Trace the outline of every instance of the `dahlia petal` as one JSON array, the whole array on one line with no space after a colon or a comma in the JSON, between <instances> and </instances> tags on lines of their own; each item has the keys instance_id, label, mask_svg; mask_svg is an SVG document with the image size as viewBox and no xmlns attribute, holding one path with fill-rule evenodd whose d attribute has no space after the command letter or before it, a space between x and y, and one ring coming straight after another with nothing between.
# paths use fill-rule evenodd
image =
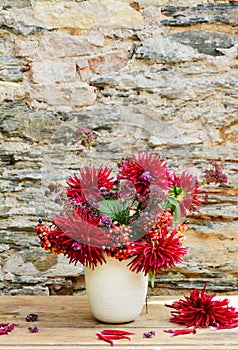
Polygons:
<instances>
[{"instance_id":1,"label":"dahlia petal","mask_svg":"<svg viewBox=\"0 0 238 350\"><path fill-rule=\"evenodd\" d=\"M172 333L172 336L176 336L181 335L194 333L195 335L196 331L196 328L195 327L192 327L184 329L171 330L173 329L165 330L163 331L167 333Z\"/></svg>"},{"instance_id":2,"label":"dahlia petal","mask_svg":"<svg viewBox=\"0 0 238 350\"><path fill-rule=\"evenodd\" d=\"M17 326L19 325L17 324L1 323L0 330L0 335L8 334L9 333Z\"/></svg>"}]
</instances>

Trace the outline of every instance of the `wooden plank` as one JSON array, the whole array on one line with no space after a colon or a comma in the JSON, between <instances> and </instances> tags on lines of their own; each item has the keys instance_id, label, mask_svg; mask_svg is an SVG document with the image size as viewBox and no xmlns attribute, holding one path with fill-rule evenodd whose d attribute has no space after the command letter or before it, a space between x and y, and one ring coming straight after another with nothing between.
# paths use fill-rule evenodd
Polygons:
<instances>
[{"instance_id":1,"label":"wooden plank","mask_svg":"<svg viewBox=\"0 0 238 350\"><path fill-rule=\"evenodd\" d=\"M40 328L40 332L36 334L32 334L26 329L16 329L10 334L5 336L1 336L0 341L1 345L5 344L9 346L10 345L29 346L34 344L37 345L60 346L60 344L75 346L83 345L84 346L92 344L103 345L109 345L97 339L96 334L97 330L85 328L78 329L76 328L63 328L59 329L55 328L51 329ZM227 330L213 331L208 329L204 330L198 330L196 335L192 334L176 337L172 337L168 334L164 333L161 328L155 328L156 332L156 336L149 339L143 338L142 334L145 329L135 328L135 335L131 336L130 344L128 340L119 340L114 342L118 345L131 345L132 344L138 346L154 346L159 345L164 346L168 345L172 347L179 344L185 346L198 346L202 344L222 346L227 345L238 345L238 332L233 330L234 331ZM123 327L123 329L128 329L127 327Z\"/></svg>"},{"instance_id":2,"label":"wooden plank","mask_svg":"<svg viewBox=\"0 0 238 350\"><path fill-rule=\"evenodd\" d=\"M123 329L134 331L136 335L131 336L131 341L125 340L115 341L115 345L120 349L135 350L135 349L158 350L222 350L227 349L234 350L238 350L238 328L227 330L214 331L209 328L205 329L198 329L196 335L192 334L175 337L171 337L169 333L164 333L164 329L173 328L180 328L176 325L169 323L170 313L170 308L165 307L164 304L180 298L178 297L152 297L148 302L148 313L146 313L145 306L141 315L133 322L121 325L104 324L94 319L90 312L87 300L85 296L56 296L52 297L42 296L2 296L0 299L0 322L7 322L20 324L8 335L4 335L0 336L0 350L51 350L62 349L66 350L87 349L93 349L97 350L110 347L110 344L105 343L97 339L96 332L106 328ZM35 313L39 314L39 321L32 323L26 322L25 318L28 313ZM149 339L143 338L143 331L156 330L156 336ZM27 329L29 325L37 325L40 329L39 333L32 334ZM238 296L229 296L231 306L238 307Z\"/></svg>"}]
</instances>

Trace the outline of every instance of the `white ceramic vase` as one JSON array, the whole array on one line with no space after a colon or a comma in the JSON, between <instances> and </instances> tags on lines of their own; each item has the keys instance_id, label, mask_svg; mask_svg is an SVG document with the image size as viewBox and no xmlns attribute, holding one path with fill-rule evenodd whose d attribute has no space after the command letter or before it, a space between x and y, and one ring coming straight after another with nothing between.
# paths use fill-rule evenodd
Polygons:
<instances>
[{"instance_id":1,"label":"white ceramic vase","mask_svg":"<svg viewBox=\"0 0 238 350\"><path fill-rule=\"evenodd\" d=\"M85 268L85 277L87 296L94 317L100 321L107 323L124 323L132 321L139 316L142 310L146 297L148 285L148 278L142 273L131 272L127 265L129 261L127 260L120 261L116 259L106 257L106 263L99 265L93 270L89 268Z\"/></svg>"}]
</instances>

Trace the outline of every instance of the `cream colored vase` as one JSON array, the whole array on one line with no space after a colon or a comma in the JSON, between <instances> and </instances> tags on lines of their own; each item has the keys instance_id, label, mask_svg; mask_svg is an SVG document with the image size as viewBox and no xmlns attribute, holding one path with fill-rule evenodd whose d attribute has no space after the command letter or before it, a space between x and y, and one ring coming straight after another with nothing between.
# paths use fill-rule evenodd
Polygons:
<instances>
[{"instance_id":1,"label":"cream colored vase","mask_svg":"<svg viewBox=\"0 0 238 350\"><path fill-rule=\"evenodd\" d=\"M124 323L132 321L139 316L142 310L146 297L148 285L148 278L141 273L132 272L127 268L128 260L120 261L116 259L106 257L107 262L102 265L99 265L93 270L89 268L85 268L85 275L86 289L89 303L94 317L100 321L107 323Z\"/></svg>"}]
</instances>

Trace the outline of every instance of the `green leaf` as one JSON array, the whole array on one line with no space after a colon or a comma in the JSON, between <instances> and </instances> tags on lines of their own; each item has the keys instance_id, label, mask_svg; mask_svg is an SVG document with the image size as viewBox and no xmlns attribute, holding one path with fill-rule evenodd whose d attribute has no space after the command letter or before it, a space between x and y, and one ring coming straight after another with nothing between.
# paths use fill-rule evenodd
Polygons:
<instances>
[{"instance_id":1,"label":"green leaf","mask_svg":"<svg viewBox=\"0 0 238 350\"><path fill-rule=\"evenodd\" d=\"M103 215L108 216L114 221L118 221L121 225L126 219L126 218L129 214L129 208L124 204L116 200L104 200L100 202L99 201L99 206L98 208L100 213L105 214Z\"/></svg>"},{"instance_id":2,"label":"green leaf","mask_svg":"<svg viewBox=\"0 0 238 350\"><path fill-rule=\"evenodd\" d=\"M168 202L176 207L178 204L178 202L176 198L171 196L168 197Z\"/></svg>"},{"instance_id":3,"label":"green leaf","mask_svg":"<svg viewBox=\"0 0 238 350\"><path fill-rule=\"evenodd\" d=\"M171 208L173 212L174 216L174 220L177 222L179 222L181 219L180 211L180 207L178 202L177 199L171 196L169 196L168 199L169 204L172 205L172 208Z\"/></svg>"},{"instance_id":4,"label":"green leaf","mask_svg":"<svg viewBox=\"0 0 238 350\"><path fill-rule=\"evenodd\" d=\"M174 213L174 218L175 222L180 222L181 220L181 216L180 209L179 205L178 205L175 210Z\"/></svg>"}]
</instances>

